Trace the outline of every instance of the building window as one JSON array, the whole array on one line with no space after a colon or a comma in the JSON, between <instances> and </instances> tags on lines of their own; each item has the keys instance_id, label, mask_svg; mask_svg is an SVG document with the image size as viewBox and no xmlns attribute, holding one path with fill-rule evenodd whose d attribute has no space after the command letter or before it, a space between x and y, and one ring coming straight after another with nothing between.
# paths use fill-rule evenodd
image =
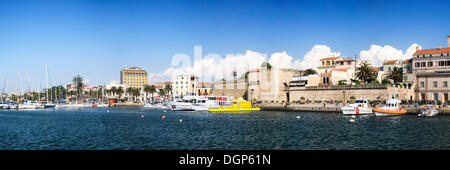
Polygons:
<instances>
[{"instance_id":1,"label":"building window","mask_svg":"<svg viewBox=\"0 0 450 170\"><path fill-rule=\"evenodd\" d=\"M426 87L424 85L424 82L420 82L420 86L422 87Z\"/></svg>"},{"instance_id":2,"label":"building window","mask_svg":"<svg viewBox=\"0 0 450 170\"><path fill-rule=\"evenodd\" d=\"M415 65L415 67L420 67L420 62L416 62Z\"/></svg>"},{"instance_id":3,"label":"building window","mask_svg":"<svg viewBox=\"0 0 450 170\"><path fill-rule=\"evenodd\" d=\"M425 67L426 66L425 62L421 62L421 67Z\"/></svg>"},{"instance_id":4,"label":"building window","mask_svg":"<svg viewBox=\"0 0 450 170\"><path fill-rule=\"evenodd\" d=\"M391 67L388 67L388 71L391 72Z\"/></svg>"},{"instance_id":5,"label":"building window","mask_svg":"<svg viewBox=\"0 0 450 170\"><path fill-rule=\"evenodd\" d=\"M434 81L433 83L433 87L437 87L437 81Z\"/></svg>"},{"instance_id":6,"label":"building window","mask_svg":"<svg viewBox=\"0 0 450 170\"><path fill-rule=\"evenodd\" d=\"M433 66L433 62L428 62L428 67L432 67Z\"/></svg>"},{"instance_id":7,"label":"building window","mask_svg":"<svg viewBox=\"0 0 450 170\"><path fill-rule=\"evenodd\" d=\"M443 81L443 87L448 87L448 82L447 81Z\"/></svg>"}]
</instances>

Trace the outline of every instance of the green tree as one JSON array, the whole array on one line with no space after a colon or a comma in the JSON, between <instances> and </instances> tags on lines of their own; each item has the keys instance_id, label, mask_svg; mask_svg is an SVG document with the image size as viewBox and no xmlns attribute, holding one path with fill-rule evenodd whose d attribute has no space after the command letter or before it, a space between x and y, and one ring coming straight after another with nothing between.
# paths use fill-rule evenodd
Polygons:
<instances>
[{"instance_id":1,"label":"green tree","mask_svg":"<svg viewBox=\"0 0 450 170\"><path fill-rule=\"evenodd\" d=\"M356 77L360 80L361 80L365 83L370 83L376 80L377 73L369 64L365 63L363 63L358 70L356 74Z\"/></svg>"},{"instance_id":2,"label":"green tree","mask_svg":"<svg viewBox=\"0 0 450 170\"><path fill-rule=\"evenodd\" d=\"M85 80L79 75L76 75L75 78L74 76L72 81L75 86L76 90L77 98L78 101L78 99L82 94L84 85L83 81Z\"/></svg>"},{"instance_id":3,"label":"green tree","mask_svg":"<svg viewBox=\"0 0 450 170\"><path fill-rule=\"evenodd\" d=\"M394 67L392 71L389 73L388 78L393 80L395 82L393 83L398 83L403 81L403 70L401 68L395 67Z\"/></svg>"},{"instance_id":4,"label":"green tree","mask_svg":"<svg viewBox=\"0 0 450 170\"><path fill-rule=\"evenodd\" d=\"M119 101L121 101L121 97L124 92L123 88L122 87L118 87L120 88L117 88L116 92L119 97Z\"/></svg>"},{"instance_id":5,"label":"green tree","mask_svg":"<svg viewBox=\"0 0 450 170\"><path fill-rule=\"evenodd\" d=\"M338 85L347 85L347 80L339 80L338 83Z\"/></svg>"},{"instance_id":6,"label":"green tree","mask_svg":"<svg viewBox=\"0 0 450 170\"><path fill-rule=\"evenodd\" d=\"M163 89L159 89L158 94L161 96L165 96L166 94L165 90Z\"/></svg>"},{"instance_id":7,"label":"green tree","mask_svg":"<svg viewBox=\"0 0 450 170\"><path fill-rule=\"evenodd\" d=\"M261 66L261 67L266 68L269 70L272 68L271 64L268 62L263 62Z\"/></svg>"},{"instance_id":8,"label":"green tree","mask_svg":"<svg viewBox=\"0 0 450 170\"><path fill-rule=\"evenodd\" d=\"M237 74L237 72L236 71L232 71L231 75L235 78L233 79L236 80Z\"/></svg>"},{"instance_id":9,"label":"green tree","mask_svg":"<svg viewBox=\"0 0 450 170\"><path fill-rule=\"evenodd\" d=\"M247 71L246 73L242 74L240 78L239 79L247 80L248 78L249 72Z\"/></svg>"},{"instance_id":10,"label":"green tree","mask_svg":"<svg viewBox=\"0 0 450 170\"><path fill-rule=\"evenodd\" d=\"M168 84L166 84L166 86L164 88L165 91L169 97L170 97L170 96L172 93L172 85Z\"/></svg>"},{"instance_id":11,"label":"green tree","mask_svg":"<svg viewBox=\"0 0 450 170\"><path fill-rule=\"evenodd\" d=\"M317 74L316 70L312 69L309 69L305 70L305 76Z\"/></svg>"},{"instance_id":12,"label":"green tree","mask_svg":"<svg viewBox=\"0 0 450 170\"><path fill-rule=\"evenodd\" d=\"M111 92L114 97L115 95L116 94L118 89L114 86L112 88L111 86L110 92Z\"/></svg>"},{"instance_id":13,"label":"green tree","mask_svg":"<svg viewBox=\"0 0 450 170\"><path fill-rule=\"evenodd\" d=\"M390 79L385 78L383 79L382 80L381 84L385 85L389 85L393 83L389 80Z\"/></svg>"}]
</instances>

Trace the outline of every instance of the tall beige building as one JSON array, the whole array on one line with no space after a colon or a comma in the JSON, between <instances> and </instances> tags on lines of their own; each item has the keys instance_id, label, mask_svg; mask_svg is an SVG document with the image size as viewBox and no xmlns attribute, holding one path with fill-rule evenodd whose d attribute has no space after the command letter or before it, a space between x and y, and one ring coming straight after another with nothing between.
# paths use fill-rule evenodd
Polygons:
<instances>
[{"instance_id":1,"label":"tall beige building","mask_svg":"<svg viewBox=\"0 0 450 170\"><path fill-rule=\"evenodd\" d=\"M413 72L416 76L416 82L415 95L417 100L439 100L445 102L449 100L450 86L449 87L450 79L450 44L445 48L441 48L417 50L413 55L412 62ZM449 35L446 40L450 43L450 37Z\"/></svg>"},{"instance_id":2,"label":"tall beige building","mask_svg":"<svg viewBox=\"0 0 450 170\"><path fill-rule=\"evenodd\" d=\"M145 85L149 83L148 77L148 73L144 70L138 67L130 67L132 68L121 69L120 74L120 84L125 84L129 87L136 88L141 88Z\"/></svg>"},{"instance_id":3,"label":"tall beige building","mask_svg":"<svg viewBox=\"0 0 450 170\"><path fill-rule=\"evenodd\" d=\"M189 94L196 93L196 90L195 90L197 86L198 78L197 76L189 75L177 75L172 82L173 95L176 96L184 96Z\"/></svg>"}]
</instances>

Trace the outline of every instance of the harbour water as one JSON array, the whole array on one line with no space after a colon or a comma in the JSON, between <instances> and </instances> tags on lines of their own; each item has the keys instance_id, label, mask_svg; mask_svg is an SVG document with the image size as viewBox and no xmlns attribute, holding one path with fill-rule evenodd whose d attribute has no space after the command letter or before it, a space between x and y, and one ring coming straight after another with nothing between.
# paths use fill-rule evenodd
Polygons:
<instances>
[{"instance_id":1,"label":"harbour water","mask_svg":"<svg viewBox=\"0 0 450 170\"><path fill-rule=\"evenodd\" d=\"M224 113L192 112L177 112L136 108L86 108L77 110L36 110L32 111L10 110L0 110L0 150L151 150L179 150L183 149L206 150L333 150L397 150L450 149L450 116L440 116L428 118L419 118L413 115L406 115L395 117L358 116L354 118L336 113L263 111L259 112L234 114ZM348 121L353 118L354 122Z\"/></svg>"}]
</instances>

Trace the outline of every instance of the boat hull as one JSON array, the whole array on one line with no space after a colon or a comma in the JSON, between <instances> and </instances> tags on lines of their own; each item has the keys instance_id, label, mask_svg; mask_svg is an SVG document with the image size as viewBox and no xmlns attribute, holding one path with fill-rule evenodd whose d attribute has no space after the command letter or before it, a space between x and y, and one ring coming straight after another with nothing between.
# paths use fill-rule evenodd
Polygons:
<instances>
[{"instance_id":1,"label":"boat hull","mask_svg":"<svg viewBox=\"0 0 450 170\"><path fill-rule=\"evenodd\" d=\"M391 110L375 108L374 107L373 112L376 116L392 116L403 115L407 113L408 112L404 109L398 110Z\"/></svg>"},{"instance_id":2,"label":"boat hull","mask_svg":"<svg viewBox=\"0 0 450 170\"><path fill-rule=\"evenodd\" d=\"M341 108L342 111L344 115L361 115L370 114L374 113L372 111L372 109L368 108L359 108L359 110L357 113L356 109L352 108Z\"/></svg>"},{"instance_id":3,"label":"boat hull","mask_svg":"<svg viewBox=\"0 0 450 170\"><path fill-rule=\"evenodd\" d=\"M233 112L248 111L260 111L260 108L212 108L208 109L208 111L213 112Z\"/></svg>"}]
</instances>

